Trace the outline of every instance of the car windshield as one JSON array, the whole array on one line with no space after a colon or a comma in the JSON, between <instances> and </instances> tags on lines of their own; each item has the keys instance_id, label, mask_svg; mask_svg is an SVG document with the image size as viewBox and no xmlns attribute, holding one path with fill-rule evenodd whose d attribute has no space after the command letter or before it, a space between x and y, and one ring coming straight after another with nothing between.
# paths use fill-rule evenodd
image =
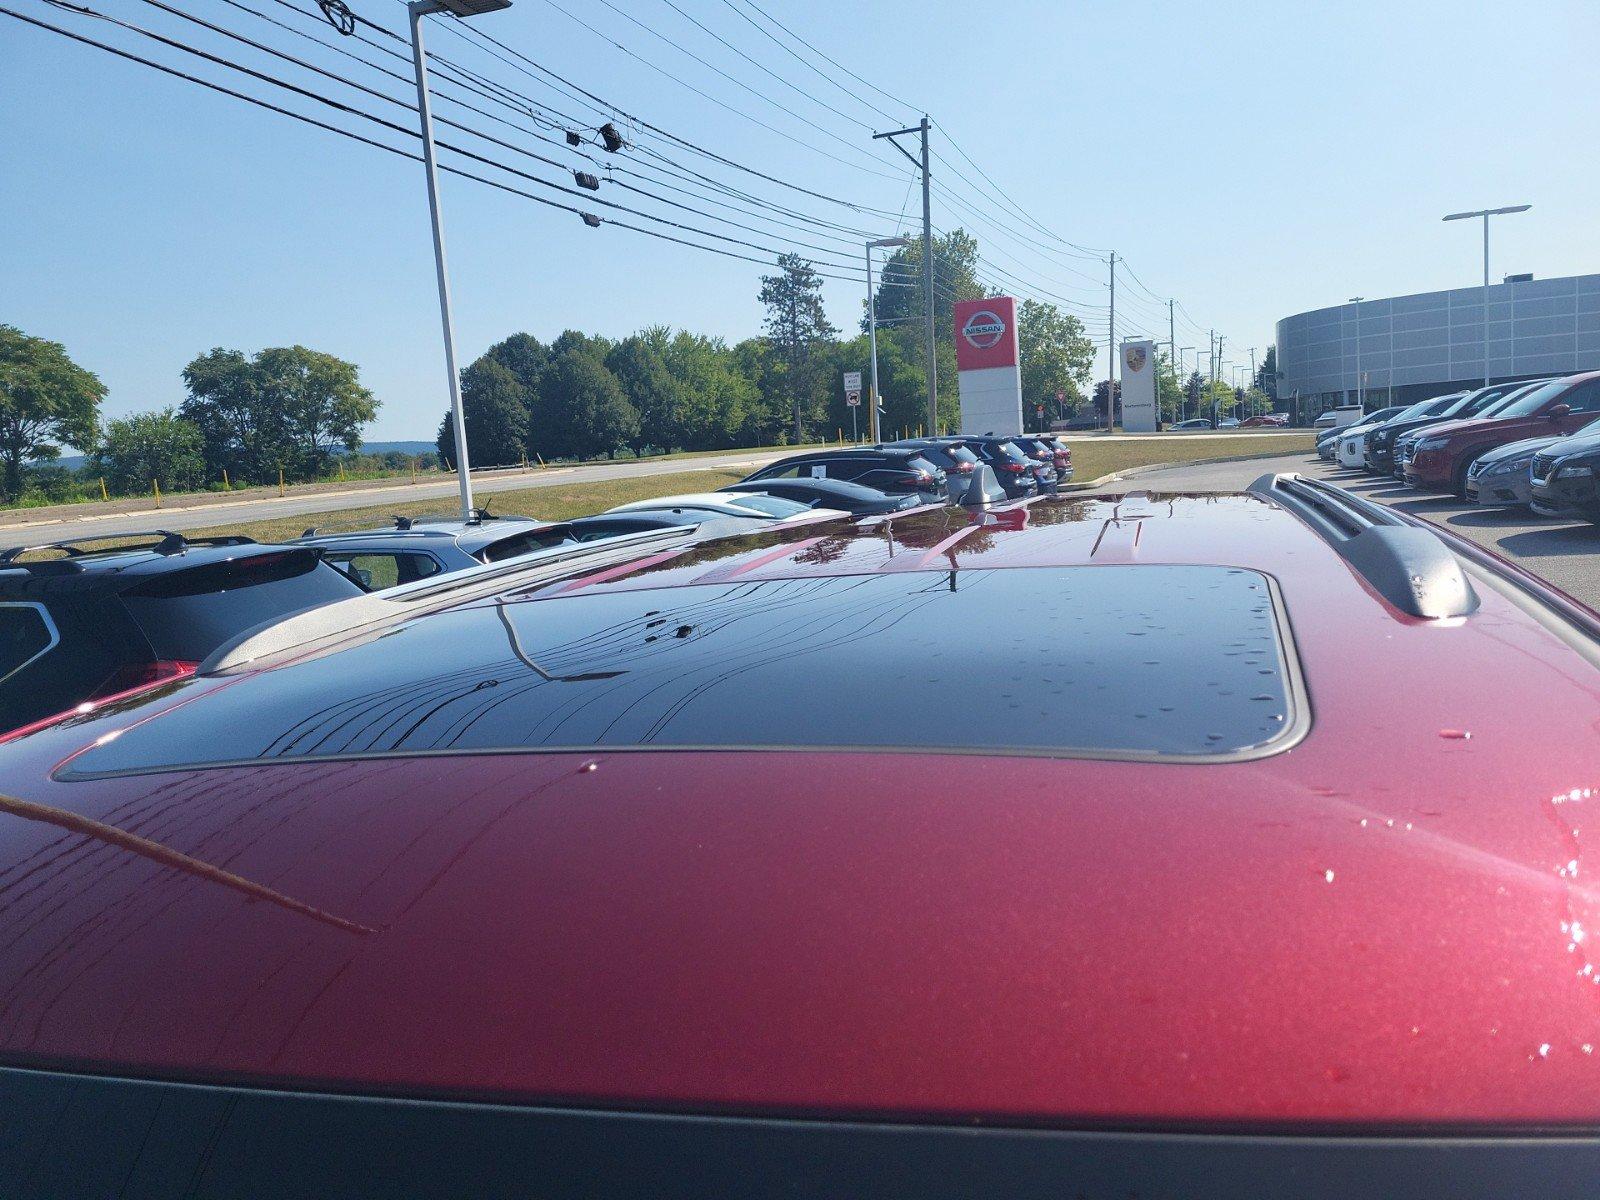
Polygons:
<instances>
[{"instance_id":1,"label":"car windshield","mask_svg":"<svg viewBox=\"0 0 1600 1200\"><path fill-rule=\"evenodd\" d=\"M730 503L741 508L747 508L777 518L785 518L809 511L810 506L794 500L767 494L741 494L730 496Z\"/></svg>"},{"instance_id":2,"label":"car windshield","mask_svg":"<svg viewBox=\"0 0 1600 1200\"><path fill-rule=\"evenodd\" d=\"M1544 384L1537 383L1517 388L1500 397L1475 415L1480 418L1498 417L1503 415L1523 397Z\"/></svg>"},{"instance_id":3,"label":"car windshield","mask_svg":"<svg viewBox=\"0 0 1600 1200\"><path fill-rule=\"evenodd\" d=\"M1524 394L1496 414L1499 417L1508 418L1532 415L1545 405L1565 392L1570 385L1565 379L1558 379L1542 385Z\"/></svg>"}]
</instances>

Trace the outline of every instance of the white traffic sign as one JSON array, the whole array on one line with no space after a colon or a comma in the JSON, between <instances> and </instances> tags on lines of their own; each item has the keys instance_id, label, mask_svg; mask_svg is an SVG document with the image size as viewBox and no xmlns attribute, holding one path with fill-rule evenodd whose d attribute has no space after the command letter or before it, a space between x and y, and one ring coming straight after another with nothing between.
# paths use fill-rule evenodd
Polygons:
<instances>
[{"instance_id":1,"label":"white traffic sign","mask_svg":"<svg viewBox=\"0 0 1600 1200\"><path fill-rule=\"evenodd\" d=\"M859 390L849 390L846 394L847 405L851 407L857 407L860 403L860 394Z\"/></svg>"},{"instance_id":2,"label":"white traffic sign","mask_svg":"<svg viewBox=\"0 0 1600 1200\"><path fill-rule=\"evenodd\" d=\"M846 393L854 393L858 395L862 389L862 377L860 372L844 372L843 377L843 386Z\"/></svg>"}]
</instances>

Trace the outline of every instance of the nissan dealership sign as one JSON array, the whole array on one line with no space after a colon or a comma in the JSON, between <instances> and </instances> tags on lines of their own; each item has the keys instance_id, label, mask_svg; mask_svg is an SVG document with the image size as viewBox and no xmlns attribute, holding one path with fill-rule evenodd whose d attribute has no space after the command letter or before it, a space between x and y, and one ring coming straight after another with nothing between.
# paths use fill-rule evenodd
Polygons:
<instances>
[{"instance_id":1,"label":"nissan dealership sign","mask_svg":"<svg viewBox=\"0 0 1600 1200\"><path fill-rule=\"evenodd\" d=\"M990 432L1009 434L1022 432L1022 415L1016 303L1012 297L993 297L957 303L954 307L954 326L962 420L960 432L978 434Z\"/></svg>"}]
</instances>

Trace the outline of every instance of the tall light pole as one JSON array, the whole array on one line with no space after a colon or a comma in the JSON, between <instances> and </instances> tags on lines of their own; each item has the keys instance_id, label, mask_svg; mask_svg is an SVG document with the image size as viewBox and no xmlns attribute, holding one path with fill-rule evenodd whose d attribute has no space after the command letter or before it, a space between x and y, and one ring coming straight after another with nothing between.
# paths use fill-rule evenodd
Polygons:
<instances>
[{"instance_id":1,"label":"tall light pole","mask_svg":"<svg viewBox=\"0 0 1600 1200\"><path fill-rule=\"evenodd\" d=\"M1115 305L1116 255L1113 251L1109 257L1109 338L1108 349L1110 360L1108 377L1107 432L1113 430L1117 403L1117 361L1120 350L1116 335Z\"/></svg>"},{"instance_id":2,"label":"tall light pole","mask_svg":"<svg viewBox=\"0 0 1600 1200\"><path fill-rule=\"evenodd\" d=\"M440 206L426 59L421 23L423 17L437 13L448 13L460 19L508 8L512 0L413 0L407 4L417 87L423 156L432 229L454 444L462 517L465 522L473 517L473 501L469 457L458 371L456 363L449 285Z\"/></svg>"},{"instance_id":3,"label":"tall light pole","mask_svg":"<svg viewBox=\"0 0 1600 1200\"><path fill-rule=\"evenodd\" d=\"M873 283L873 271L872 252L874 248L891 247L903 247L911 244L911 239L904 237L891 237L867 241L865 245L867 290L868 295L871 393L869 407L870 439L873 444L880 442L879 419L879 388L876 338L875 291Z\"/></svg>"},{"instance_id":4,"label":"tall light pole","mask_svg":"<svg viewBox=\"0 0 1600 1200\"><path fill-rule=\"evenodd\" d=\"M1489 216L1527 212L1532 206L1526 204L1482 210L1453 213L1443 217L1444 222L1472 218L1483 218L1483 349L1484 387L1490 384L1489 338L1489 292L1490 284L1489 231Z\"/></svg>"},{"instance_id":5,"label":"tall light pole","mask_svg":"<svg viewBox=\"0 0 1600 1200\"><path fill-rule=\"evenodd\" d=\"M1357 388L1358 394L1358 406L1364 410L1364 402L1361 369L1361 342L1360 319L1360 304L1364 298L1359 296L1350 298L1348 302L1355 304L1355 337Z\"/></svg>"}]
</instances>

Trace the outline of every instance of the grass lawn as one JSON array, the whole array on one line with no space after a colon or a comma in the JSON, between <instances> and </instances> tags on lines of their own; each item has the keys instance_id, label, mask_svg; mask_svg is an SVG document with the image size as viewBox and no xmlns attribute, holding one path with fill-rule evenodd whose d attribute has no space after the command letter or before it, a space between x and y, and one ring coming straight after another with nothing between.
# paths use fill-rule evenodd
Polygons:
<instances>
[{"instance_id":1,"label":"grass lawn","mask_svg":"<svg viewBox=\"0 0 1600 1200\"><path fill-rule=\"evenodd\" d=\"M1259 436L1248 434L1233 436L1194 434L1182 441L1166 439L1149 441L1100 441L1093 439L1067 439L1072 449L1076 480L1086 482L1107 474L1140 466L1249 455L1271 456L1310 452L1314 447L1314 435L1308 430L1303 436Z\"/></svg>"},{"instance_id":2,"label":"grass lawn","mask_svg":"<svg viewBox=\"0 0 1600 1200\"><path fill-rule=\"evenodd\" d=\"M748 472L729 469L679 472L625 479L494 492L481 497L492 513L532 516L547 520L562 520L596 513L617 505L667 494L712 491L742 479ZM195 531L199 534L243 534L263 542L299 536L312 523L320 529L381 526L390 515L454 515L457 511L454 496L406 503L381 502L357 508L264 521L224 524Z\"/></svg>"},{"instance_id":3,"label":"grass lawn","mask_svg":"<svg viewBox=\"0 0 1600 1200\"><path fill-rule=\"evenodd\" d=\"M689 471L625 479L495 492L484 497L492 512L559 520L592 514L620 504L671 493L712 491L742 478L744 472L729 469ZM1272 455L1309 451L1314 441L1309 432L1304 437L1198 436L1184 440L1098 442L1090 439L1072 441L1076 479L1086 481L1129 467L1251 454ZM403 503L381 500L355 508L272 520L222 524L197 531L202 534L244 534L263 542L298 536L313 522L320 528L379 526L391 515L448 515L454 511L454 497Z\"/></svg>"}]
</instances>

